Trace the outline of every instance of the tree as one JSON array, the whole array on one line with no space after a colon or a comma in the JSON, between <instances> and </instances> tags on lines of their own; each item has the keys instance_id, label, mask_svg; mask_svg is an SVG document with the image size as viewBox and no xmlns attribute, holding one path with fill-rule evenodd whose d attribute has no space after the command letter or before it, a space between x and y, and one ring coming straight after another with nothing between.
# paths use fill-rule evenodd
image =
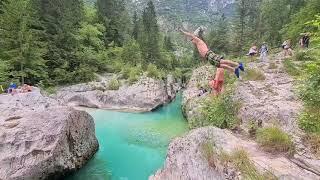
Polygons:
<instances>
[{"instance_id":1,"label":"tree","mask_svg":"<svg viewBox=\"0 0 320 180\"><path fill-rule=\"evenodd\" d=\"M284 37L289 38L290 38L294 41L297 41L299 36L300 36L300 33L308 32L312 32L318 29L315 28L315 27L310 24L305 24L308 22L314 19L316 15L320 14L320 1L316 0L309 0L303 8L299 9L299 11L293 15L292 14L291 20L282 30Z\"/></svg>"},{"instance_id":2,"label":"tree","mask_svg":"<svg viewBox=\"0 0 320 180\"><path fill-rule=\"evenodd\" d=\"M168 51L174 51L175 50L174 45L172 42L171 37L169 36L165 36L164 39L164 49Z\"/></svg>"},{"instance_id":3,"label":"tree","mask_svg":"<svg viewBox=\"0 0 320 180\"><path fill-rule=\"evenodd\" d=\"M77 33L83 19L83 4L82 0L70 0L66 1L62 0L32 0L35 9L41 22L42 27L45 32L41 37L47 42L48 52L43 56L46 61L46 65L49 67L48 71L50 78L49 84L53 85L57 84L61 84L73 82L73 77L77 76L73 72L77 70L80 65L76 55L77 46L78 46L75 34Z\"/></svg>"},{"instance_id":4,"label":"tree","mask_svg":"<svg viewBox=\"0 0 320 180\"><path fill-rule=\"evenodd\" d=\"M133 21L133 26L132 37L134 40L138 40L138 38L140 34L140 22L136 11L134 12Z\"/></svg>"},{"instance_id":5,"label":"tree","mask_svg":"<svg viewBox=\"0 0 320 180\"><path fill-rule=\"evenodd\" d=\"M24 84L25 82L25 77L27 82L33 84L37 83L42 80L47 78L47 74L45 70L45 61L42 57L45 52L45 48L44 44L39 37L41 30L38 29L39 21L35 16L31 7L28 0L8 0L3 7L3 14L0 15L0 29L1 31L0 36L1 42L0 40L1 54L2 58L7 61L6 65L7 64L11 70L11 76L14 78L21 78L21 83Z\"/></svg>"},{"instance_id":6,"label":"tree","mask_svg":"<svg viewBox=\"0 0 320 180\"><path fill-rule=\"evenodd\" d=\"M77 47L76 56L79 62L78 66L74 72L75 76L74 77L74 82L84 82L88 81L93 80L95 76L94 73L99 72L106 70L107 63L107 59L101 58L101 54L104 54L105 50L103 38L103 33L106 31L103 25L98 23L96 10L90 6L85 6L84 13L84 19L80 26L78 31L75 36L77 41L78 46Z\"/></svg>"},{"instance_id":7,"label":"tree","mask_svg":"<svg viewBox=\"0 0 320 180\"><path fill-rule=\"evenodd\" d=\"M144 9L142 17L143 25L143 34L140 38L140 42L142 51L143 58L144 58L146 62L151 63L157 64L157 62L161 59L159 43L159 31L160 31L157 23L157 19L154 5L152 1L149 1L146 8Z\"/></svg>"},{"instance_id":8,"label":"tree","mask_svg":"<svg viewBox=\"0 0 320 180\"><path fill-rule=\"evenodd\" d=\"M224 14L222 14L217 23L211 30L208 36L208 41L207 39L208 45L214 52L221 53L226 53L229 51L228 48L228 23Z\"/></svg>"},{"instance_id":9,"label":"tree","mask_svg":"<svg viewBox=\"0 0 320 180\"><path fill-rule=\"evenodd\" d=\"M104 24L106 30L105 33L105 42L106 46L113 42L117 46L122 46L124 42L127 38L126 37L129 33L129 26L130 22L127 10L126 9L124 0L97 0L97 5L99 17L100 21Z\"/></svg>"}]
</instances>

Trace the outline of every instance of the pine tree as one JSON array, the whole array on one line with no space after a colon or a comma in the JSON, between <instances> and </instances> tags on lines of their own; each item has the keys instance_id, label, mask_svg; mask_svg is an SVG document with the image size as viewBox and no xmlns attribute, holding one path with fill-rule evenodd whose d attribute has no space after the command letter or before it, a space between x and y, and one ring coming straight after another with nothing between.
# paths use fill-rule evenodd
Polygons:
<instances>
[{"instance_id":1,"label":"pine tree","mask_svg":"<svg viewBox=\"0 0 320 180\"><path fill-rule=\"evenodd\" d=\"M174 45L172 42L171 37L169 36L165 36L164 39L164 49L168 51L174 51L175 50Z\"/></svg>"},{"instance_id":2,"label":"pine tree","mask_svg":"<svg viewBox=\"0 0 320 180\"><path fill-rule=\"evenodd\" d=\"M24 84L25 82L33 84L38 83L38 82L47 78L47 74L45 70L45 62L42 56L45 52L44 44L39 37L40 31L38 28L38 20L35 16L31 7L28 0L8 0L4 5L3 12L0 16L0 30L1 28L0 39L1 55L4 60L6 60L8 65L11 70L11 76L14 78L21 78L21 83Z\"/></svg>"},{"instance_id":3,"label":"pine tree","mask_svg":"<svg viewBox=\"0 0 320 180\"><path fill-rule=\"evenodd\" d=\"M222 14L217 23L210 32L208 36L208 45L214 52L219 53L228 53L229 49L228 48L228 23L224 14Z\"/></svg>"},{"instance_id":4,"label":"pine tree","mask_svg":"<svg viewBox=\"0 0 320 180\"><path fill-rule=\"evenodd\" d=\"M72 82L75 75L73 73L80 65L75 53L78 45L75 36L80 26L81 21L83 18L83 4L82 0L70 0L66 1L62 0L33 0L33 4L35 8L38 13L42 26L46 33L41 37L45 39L48 45L48 51L44 57L47 62L46 64L49 68L50 84L60 84Z\"/></svg>"},{"instance_id":5,"label":"pine tree","mask_svg":"<svg viewBox=\"0 0 320 180\"><path fill-rule=\"evenodd\" d=\"M123 0L97 0L97 4L99 16L100 21L103 22L104 25L106 29L105 36L105 42L106 46L113 42L117 46L122 46L125 40L129 33L129 26L130 22L127 10L125 6L125 1Z\"/></svg>"},{"instance_id":6,"label":"pine tree","mask_svg":"<svg viewBox=\"0 0 320 180\"><path fill-rule=\"evenodd\" d=\"M140 31L140 24L138 16L136 10L133 17L133 25L132 38L136 40L138 40L138 38Z\"/></svg>"},{"instance_id":7,"label":"pine tree","mask_svg":"<svg viewBox=\"0 0 320 180\"><path fill-rule=\"evenodd\" d=\"M154 5L152 1L149 1L146 8L144 9L142 17L143 25L143 35L141 38L141 46L143 58L144 58L146 62L151 63L157 64L157 61L160 61L161 57L160 53L159 40L159 28L157 23L157 19Z\"/></svg>"}]
</instances>

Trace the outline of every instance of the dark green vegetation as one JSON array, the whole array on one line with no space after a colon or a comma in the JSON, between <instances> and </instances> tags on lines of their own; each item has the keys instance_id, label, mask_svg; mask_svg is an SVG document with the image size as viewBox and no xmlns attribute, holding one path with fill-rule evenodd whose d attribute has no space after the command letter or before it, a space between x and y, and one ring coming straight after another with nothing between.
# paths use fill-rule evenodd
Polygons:
<instances>
[{"instance_id":1,"label":"dark green vegetation","mask_svg":"<svg viewBox=\"0 0 320 180\"><path fill-rule=\"evenodd\" d=\"M123 73L123 78L128 78L129 83L134 83L147 69L154 70L149 64L154 64L159 74L149 73L152 77L160 77L170 72L178 78L184 77L190 68L198 64L199 55L190 53L191 43L188 43L174 31L186 21L194 25L206 25L210 29L205 38L209 46L217 52L222 54L227 53L233 56L242 56L253 42L259 44L264 40L274 47L279 46L284 39L290 38L295 42L301 32L318 30L311 21L316 19L315 15L319 13L319 1L315 0L306 1L302 0L270 0L237 0L233 2L223 1L215 2L212 7L209 0L197 1L186 0L155 1L155 5L149 0L130 1L118 0L72 0L68 1L56 0L0 0L0 79L2 84L7 84L11 81L24 81L32 85L51 86L90 81L95 78L95 73ZM172 51L176 50L182 55L176 57ZM161 24L156 21L160 15L162 19Z\"/></svg>"},{"instance_id":2,"label":"dark green vegetation","mask_svg":"<svg viewBox=\"0 0 320 180\"><path fill-rule=\"evenodd\" d=\"M290 136L277 127L270 127L266 128L258 129L257 134L257 141L264 150L268 152L279 153L279 152L292 153L294 150L294 146Z\"/></svg>"},{"instance_id":3,"label":"dark green vegetation","mask_svg":"<svg viewBox=\"0 0 320 180\"><path fill-rule=\"evenodd\" d=\"M68 1L56 0L1 0L0 5L0 84L7 84L12 81L47 87L59 85L91 81L95 78L95 73L121 73L123 78L127 79L131 84L136 81L145 70L152 77L160 78L169 72L182 76L185 68L189 68L194 64L188 62L192 58L184 58L180 61L173 54L175 45L169 35L164 36L160 31L157 21L156 10L151 0L141 14L135 14L133 18L129 15L125 1L121 0L98 0L95 6L88 5L81 0L72 0Z\"/></svg>"}]
</instances>

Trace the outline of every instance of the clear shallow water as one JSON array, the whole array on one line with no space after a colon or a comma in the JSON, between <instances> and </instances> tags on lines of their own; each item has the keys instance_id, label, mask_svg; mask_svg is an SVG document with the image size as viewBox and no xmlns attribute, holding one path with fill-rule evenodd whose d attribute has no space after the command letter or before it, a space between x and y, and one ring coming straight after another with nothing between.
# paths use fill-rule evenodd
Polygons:
<instances>
[{"instance_id":1,"label":"clear shallow water","mask_svg":"<svg viewBox=\"0 0 320 180\"><path fill-rule=\"evenodd\" d=\"M178 96L176 100L170 104L161 108L154 112L144 113L140 114L98 110L89 113L95 118L96 131L96 135L99 141L100 146L99 150L94 157L86 166L66 179L69 180L145 180L158 169L162 167L164 162L168 145L171 139L177 136L181 135L187 131L187 124L182 115L181 108L181 96Z\"/></svg>"}]
</instances>

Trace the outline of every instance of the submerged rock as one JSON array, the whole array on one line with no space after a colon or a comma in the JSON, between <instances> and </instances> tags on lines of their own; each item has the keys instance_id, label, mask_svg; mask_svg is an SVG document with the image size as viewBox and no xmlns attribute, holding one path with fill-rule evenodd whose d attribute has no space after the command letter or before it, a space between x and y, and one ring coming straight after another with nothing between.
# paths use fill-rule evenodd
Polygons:
<instances>
[{"instance_id":1,"label":"submerged rock","mask_svg":"<svg viewBox=\"0 0 320 180\"><path fill-rule=\"evenodd\" d=\"M201 128L192 131L187 135L181 138L177 138L172 142L170 143L164 167L156 172L157 173L149 178L151 180L169 180L173 179L186 180L195 180L200 179L204 180L223 179L242 179L241 174L232 165L224 163L217 157L213 157L214 162L210 164L204 155L203 144L209 143L212 144L213 150L219 152L231 153L241 149L246 151L250 160L262 174L267 172L271 173L279 179L319 179L320 177L314 173L300 167L289 159L286 158L280 155L271 155L261 151L255 142L248 140L244 140L235 136L229 131L220 129L213 127L207 127Z\"/></svg>"},{"instance_id":2,"label":"submerged rock","mask_svg":"<svg viewBox=\"0 0 320 180\"><path fill-rule=\"evenodd\" d=\"M39 89L34 89L34 92L17 94L13 96L9 95L0 95L0 109L1 114L0 119L0 179L33 179L52 179L59 178L66 174L82 167L94 154L97 150L99 145L95 135L95 130L93 118L87 113L82 111L78 111L65 106L59 106L57 101L41 95Z\"/></svg>"},{"instance_id":3,"label":"submerged rock","mask_svg":"<svg viewBox=\"0 0 320 180\"><path fill-rule=\"evenodd\" d=\"M93 83L85 85L86 84L77 85L61 89L57 93L55 98L60 100L60 104L61 103L65 105L78 106L93 108L110 109L130 111L151 111L162 105L167 103L174 99L178 90L180 89L180 86L175 83L172 77L169 76L167 81L165 82L162 80L156 80L151 78L145 77L140 78L138 82L132 85L125 85L120 87L119 90L108 90L106 86L109 82L103 82Z\"/></svg>"}]
</instances>

